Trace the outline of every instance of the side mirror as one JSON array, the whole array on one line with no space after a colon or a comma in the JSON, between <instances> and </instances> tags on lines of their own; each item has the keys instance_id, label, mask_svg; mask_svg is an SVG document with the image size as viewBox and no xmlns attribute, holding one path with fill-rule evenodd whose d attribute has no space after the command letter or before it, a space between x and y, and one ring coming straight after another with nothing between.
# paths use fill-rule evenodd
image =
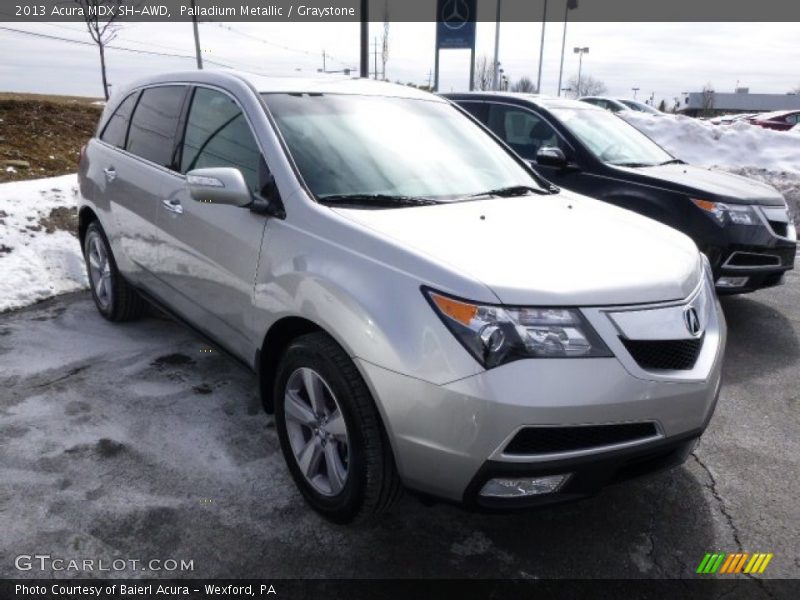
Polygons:
<instances>
[{"instance_id":1,"label":"side mirror","mask_svg":"<svg viewBox=\"0 0 800 600\"><path fill-rule=\"evenodd\" d=\"M226 167L222 168L205 168L190 170L186 175L187 187L192 198L199 202L228 205L242 207L250 205L253 200L251 192L240 170L235 168Z\"/></svg>"},{"instance_id":2,"label":"side mirror","mask_svg":"<svg viewBox=\"0 0 800 600\"><path fill-rule=\"evenodd\" d=\"M566 167L568 163L564 153L559 147L553 147L547 146L539 149L536 155L536 164L543 166L562 168Z\"/></svg>"}]
</instances>

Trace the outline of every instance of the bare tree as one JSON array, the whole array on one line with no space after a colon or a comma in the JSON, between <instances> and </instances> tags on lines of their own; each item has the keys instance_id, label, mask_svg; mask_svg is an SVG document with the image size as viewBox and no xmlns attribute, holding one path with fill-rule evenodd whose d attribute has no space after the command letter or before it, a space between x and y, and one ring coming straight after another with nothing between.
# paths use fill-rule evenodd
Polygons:
<instances>
[{"instance_id":1,"label":"bare tree","mask_svg":"<svg viewBox=\"0 0 800 600\"><path fill-rule=\"evenodd\" d=\"M485 55L476 58L475 65L474 85L476 90L484 91L492 89L493 72L492 70L491 59Z\"/></svg>"},{"instance_id":2,"label":"bare tree","mask_svg":"<svg viewBox=\"0 0 800 600\"><path fill-rule=\"evenodd\" d=\"M537 93L537 89L535 84L526 76L522 76L518 81L511 85L511 92L530 93Z\"/></svg>"},{"instance_id":3,"label":"bare tree","mask_svg":"<svg viewBox=\"0 0 800 600\"><path fill-rule=\"evenodd\" d=\"M715 91L712 84L709 81L703 88L701 95L701 108L703 116L709 116L713 111L715 103Z\"/></svg>"},{"instance_id":4,"label":"bare tree","mask_svg":"<svg viewBox=\"0 0 800 600\"><path fill-rule=\"evenodd\" d=\"M573 76L568 80L567 85L576 95L576 97L602 95L607 93L608 89L604 82L587 74L582 74L580 81L580 88L578 85L578 76Z\"/></svg>"},{"instance_id":5,"label":"bare tree","mask_svg":"<svg viewBox=\"0 0 800 600\"><path fill-rule=\"evenodd\" d=\"M109 100L109 86L107 78L105 55L105 48L117 35L122 26L116 20L119 14L119 8L123 5L133 3L125 0L70 0L81 8L84 21L92 39L98 46L100 57L102 81L105 100Z\"/></svg>"}]
</instances>

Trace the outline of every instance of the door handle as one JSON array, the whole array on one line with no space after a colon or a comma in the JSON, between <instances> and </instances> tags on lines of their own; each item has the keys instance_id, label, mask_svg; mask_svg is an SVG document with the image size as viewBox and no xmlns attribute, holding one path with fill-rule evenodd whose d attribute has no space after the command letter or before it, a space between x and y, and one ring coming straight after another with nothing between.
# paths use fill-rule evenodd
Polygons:
<instances>
[{"instance_id":1,"label":"door handle","mask_svg":"<svg viewBox=\"0 0 800 600\"><path fill-rule=\"evenodd\" d=\"M162 200L162 206L167 210L175 214L183 214L183 208L181 204L178 200Z\"/></svg>"},{"instance_id":2,"label":"door handle","mask_svg":"<svg viewBox=\"0 0 800 600\"><path fill-rule=\"evenodd\" d=\"M114 168L115 167L109 167L103 170L107 182L112 182L116 177L116 172Z\"/></svg>"}]
</instances>

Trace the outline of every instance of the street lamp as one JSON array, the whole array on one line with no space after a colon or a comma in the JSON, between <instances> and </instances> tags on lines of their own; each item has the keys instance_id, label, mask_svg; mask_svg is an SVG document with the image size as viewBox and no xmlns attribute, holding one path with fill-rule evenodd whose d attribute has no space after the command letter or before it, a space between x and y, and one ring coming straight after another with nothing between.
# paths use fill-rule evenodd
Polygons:
<instances>
[{"instance_id":1,"label":"street lamp","mask_svg":"<svg viewBox=\"0 0 800 600\"><path fill-rule=\"evenodd\" d=\"M578 8L578 0L568 0L565 4L564 21L564 25L562 39L561 57L560 64L558 86L558 95L561 96L562 86L563 67L564 61L565 47L567 28L567 23L570 10L574 10Z\"/></svg>"},{"instance_id":2,"label":"street lamp","mask_svg":"<svg viewBox=\"0 0 800 600\"><path fill-rule=\"evenodd\" d=\"M637 92L641 89L638 87L633 87L631 88L634 93L634 95L633 97L635 101L637 97Z\"/></svg>"},{"instance_id":3,"label":"street lamp","mask_svg":"<svg viewBox=\"0 0 800 600\"><path fill-rule=\"evenodd\" d=\"M589 47L574 47L574 53L579 55L579 67L577 85L577 97L582 96L581 89L582 65L582 59L583 55L589 53Z\"/></svg>"}]
</instances>

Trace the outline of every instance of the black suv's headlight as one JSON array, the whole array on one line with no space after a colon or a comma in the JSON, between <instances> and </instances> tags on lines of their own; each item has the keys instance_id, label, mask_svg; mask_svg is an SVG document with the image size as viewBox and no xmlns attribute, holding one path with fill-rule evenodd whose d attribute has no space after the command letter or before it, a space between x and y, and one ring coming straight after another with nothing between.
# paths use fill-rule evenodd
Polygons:
<instances>
[{"instance_id":1,"label":"black suv's headlight","mask_svg":"<svg viewBox=\"0 0 800 600\"><path fill-rule=\"evenodd\" d=\"M451 297L429 289L422 289L432 306L447 327L478 361L486 368L525 358L609 357L613 355L578 309L549 307L513 307L479 304Z\"/></svg>"},{"instance_id":2,"label":"black suv's headlight","mask_svg":"<svg viewBox=\"0 0 800 600\"><path fill-rule=\"evenodd\" d=\"M691 198L692 202L721 225L725 225L729 223L737 225L763 225L753 206L748 205L728 204L720 202L714 202L706 200Z\"/></svg>"}]
</instances>

